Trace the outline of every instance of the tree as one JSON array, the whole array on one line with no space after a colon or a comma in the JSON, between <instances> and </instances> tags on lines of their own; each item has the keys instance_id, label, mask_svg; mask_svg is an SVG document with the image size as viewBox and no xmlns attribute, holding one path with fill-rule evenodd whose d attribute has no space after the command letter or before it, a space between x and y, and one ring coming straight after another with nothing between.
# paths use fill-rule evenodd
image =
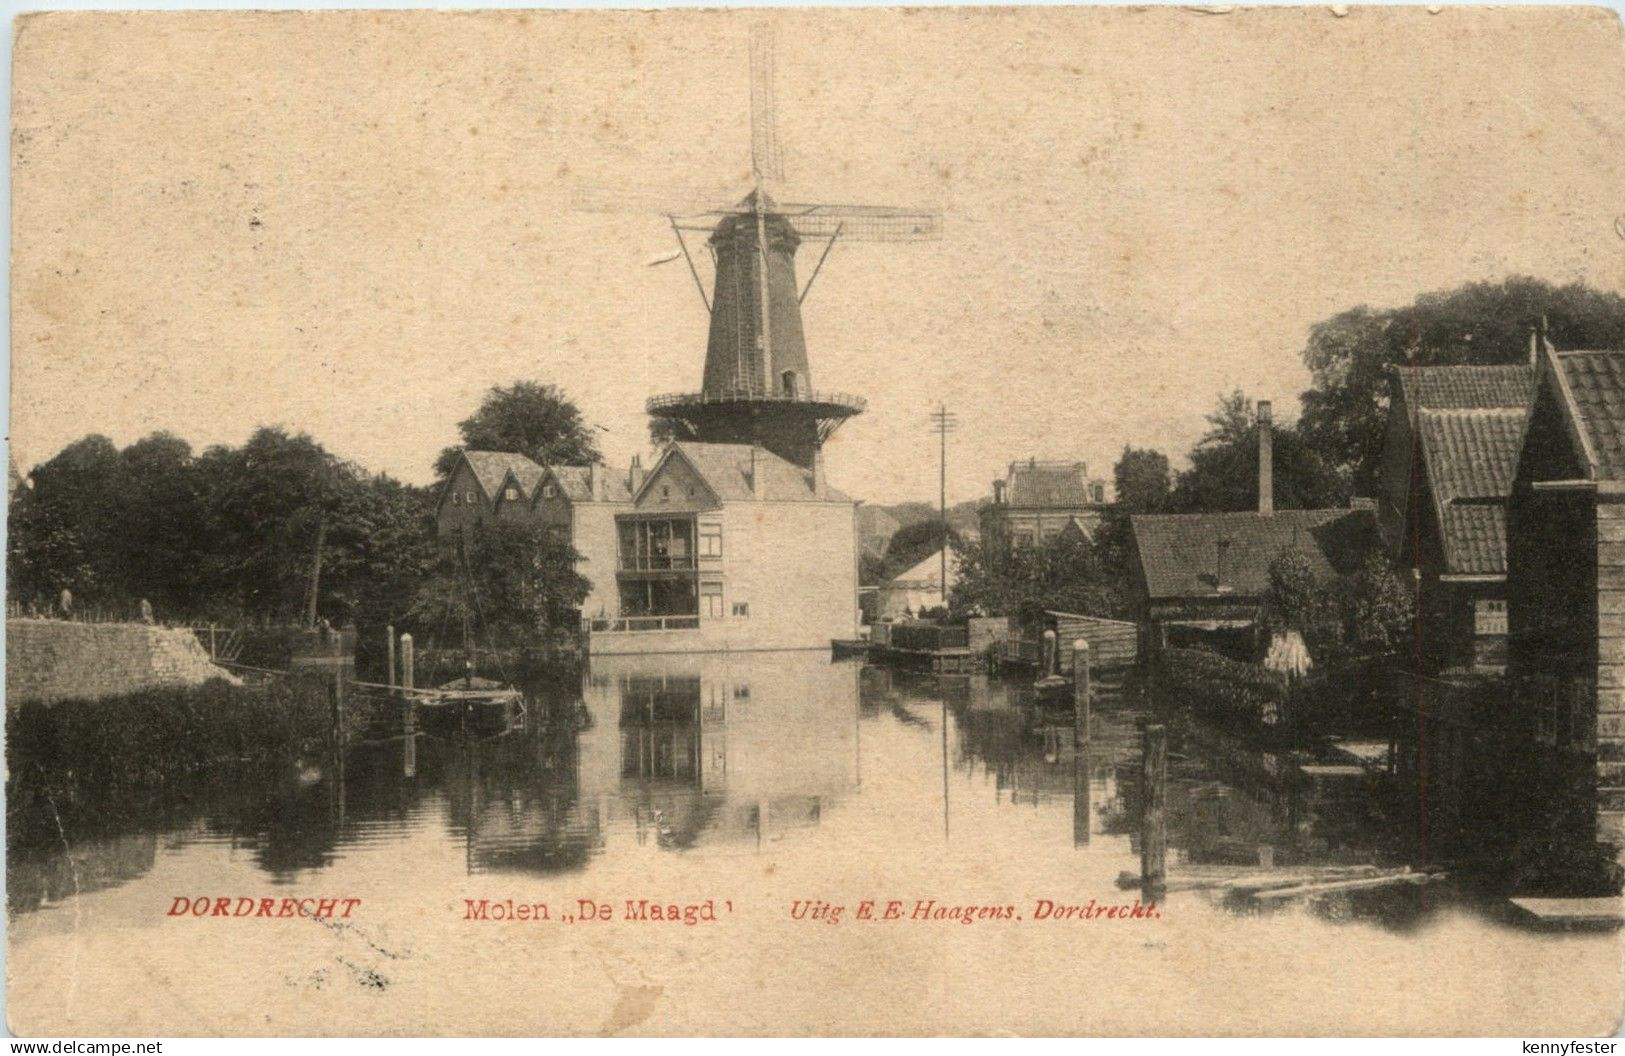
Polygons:
<instances>
[{"instance_id":1,"label":"tree","mask_svg":"<svg viewBox=\"0 0 1625 1056\"><path fill-rule=\"evenodd\" d=\"M1326 610L1325 592L1317 577L1307 556L1299 549L1288 549L1278 555L1268 568L1269 585L1264 600L1266 619L1275 630L1293 630L1309 636L1317 623L1324 618Z\"/></svg>"},{"instance_id":2,"label":"tree","mask_svg":"<svg viewBox=\"0 0 1625 1056\"><path fill-rule=\"evenodd\" d=\"M104 602L122 591L124 549L116 541L124 523L118 502L123 477L117 448L106 436L91 434L69 445L32 471L33 488L21 496L10 520L13 537L9 550L19 558L18 574L33 578L36 589L49 589L52 603L64 586L82 600Z\"/></svg>"},{"instance_id":3,"label":"tree","mask_svg":"<svg viewBox=\"0 0 1625 1056\"><path fill-rule=\"evenodd\" d=\"M1221 398L1216 409L1206 417L1211 427L1190 453L1190 468L1179 475L1166 506L1174 512L1240 511L1258 508L1258 437L1253 401L1239 390ZM1348 483L1290 426L1277 423L1273 429L1273 500L1277 509L1312 509L1348 505Z\"/></svg>"},{"instance_id":4,"label":"tree","mask_svg":"<svg viewBox=\"0 0 1625 1056\"><path fill-rule=\"evenodd\" d=\"M893 534L888 543L881 567L882 580L892 578L938 552L944 544L943 526L939 520L934 519L906 524ZM960 539L960 534L950 526L947 530L947 545L952 546Z\"/></svg>"},{"instance_id":5,"label":"tree","mask_svg":"<svg viewBox=\"0 0 1625 1056\"><path fill-rule=\"evenodd\" d=\"M1529 277L1513 277L1497 283L1472 283L1453 290L1425 294L1408 306L1383 311L1360 305L1313 326L1302 356L1312 375L1312 387L1302 397L1301 437L1326 465L1350 480L1356 494L1375 494L1390 387L1387 369L1398 364L1431 365L1517 363L1527 361L1531 328L1544 316L1556 348L1625 348L1625 297L1575 284L1560 287Z\"/></svg>"},{"instance_id":6,"label":"tree","mask_svg":"<svg viewBox=\"0 0 1625 1056\"><path fill-rule=\"evenodd\" d=\"M1125 445L1123 452L1114 468L1115 497L1118 508L1128 513L1158 512L1167 502L1171 486L1169 462L1165 455L1153 449L1138 449Z\"/></svg>"},{"instance_id":7,"label":"tree","mask_svg":"<svg viewBox=\"0 0 1625 1056\"><path fill-rule=\"evenodd\" d=\"M480 522L454 547L444 553L413 601L412 614L425 629L440 628L443 634L467 619L481 641L497 644L532 641L539 636L574 627L579 608L590 590L590 582L575 570L580 556L565 542L550 533L544 525L515 522Z\"/></svg>"},{"instance_id":8,"label":"tree","mask_svg":"<svg viewBox=\"0 0 1625 1056\"><path fill-rule=\"evenodd\" d=\"M577 407L556 386L520 380L509 386L489 389L476 413L458 424L463 448L521 453L541 465L585 464L597 461L600 455L590 427L585 423ZM459 448L445 448L435 463L436 474L444 481L455 470Z\"/></svg>"},{"instance_id":9,"label":"tree","mask_svg":"<svg viewBox=\"0 0 1625 1056\"><path fill-rule=\"evenodd\" d=\"M949 610L956 616L974 614L1013 616L1025 623L1037 620L1047 609L1106 617L1121 616L1125 602L1117 569L1105 565L1095 543L1076 532L1064 532L1051 541L1036 546L1006 547L997 538L954 543L959 573L949 599Z\"/></svg>"},{"instance_id":10,"label":"tree","mask_svg":"<svg viewBox=\"0 0 1625 1056\"><path fill-rule=\"evenodd\" d=\"M1402 576L1380 554L1371 554L1346 584L1338 599L1346 631L1345 638L1357 653L1369 655L1393 654L1409 644L1413 635L1415 611L1415 593Z\"/></svg>"},{"instance_id":11,"label":"tree","mask_svg":"<svg viewBox=\"0 0 1625 1056\"><path fill-rule=\"evenodd\" d=\"M145 597L161 612L190 611L204 580L199 554L209 543L198 535L207 513L201 508L198 479L189 442L166 432L157 432L135 442L119 452L120 478L114 503L121 510L120 529L108 543L119 552L122 574L118 592L132 605Z\"/></svg>"},{"instance_id":12,"label":"tree","mask_svg":"<svg viewBox=\"0 0 1625 1056\"><path fill-rule=\"evenodd\" d=\"M1320 664L1335 664L1361 657L1392 655L1407 643L1413 627L1414 597L1401 577L1380 553L1370 553L1354 573L1322 582L1317 578L1307 556L1300 550L1290 548L1277 557L1269 569L1270 585L1264 599L1266 620L1273 630L1295 630L1302 634L1312 656Z\"/></svg>"}]
</instances>

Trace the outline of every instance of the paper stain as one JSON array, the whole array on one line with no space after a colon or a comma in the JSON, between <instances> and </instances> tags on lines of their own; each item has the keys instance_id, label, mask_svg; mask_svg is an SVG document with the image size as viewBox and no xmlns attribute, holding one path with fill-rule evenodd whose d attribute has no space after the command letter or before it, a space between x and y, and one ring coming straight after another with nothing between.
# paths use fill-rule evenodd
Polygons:
<instances>
[{"instance_id":1,"label":"paper stain","mask_svg":"<svg viewBox=\"0 0 1625 1056\"><path fill-rule=\"evenodd\" d=\"M627 984L616 983L617 993L616 1002L605 1022L596 1033L601 1037L614 1036L644 1021L652 1012L656 1003L663 994L665 988L659 985Z\"/></svg>"}]
</instances>

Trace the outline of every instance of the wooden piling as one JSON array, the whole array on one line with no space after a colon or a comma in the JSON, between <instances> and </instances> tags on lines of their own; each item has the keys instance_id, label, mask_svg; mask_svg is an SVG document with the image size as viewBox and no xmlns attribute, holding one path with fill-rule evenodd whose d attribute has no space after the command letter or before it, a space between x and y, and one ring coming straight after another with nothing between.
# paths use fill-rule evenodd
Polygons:
<instances>
[{"instance_id":1,"label":"wooden piling","mask_svg":"<svg viewBox=\"0 0 1625 1056\"><path fill-rule=\"evenodd\" d=\"M1161 898L1166 888L1166 790L1167 768L1165 726L1151 723L1144 728L1141 779L1141 867L1142 889L1152 901Z\"/></svg>"},{"instance_id":2,"label":"wooden piling","mask_svg":"<svg viewBox=\"0 0 1625 1056\"><path fill-rule=\"evenodd\" d=\"M401 667L399 685L405 690L411 691L414 687L414 645L412 635L403 633L400 637L400 663Z\"/></svg>"},{"instance_id":3,"label":"wooden piling","mask_svg":"<svg viewBox=\"0 0 1625 1056\"><path fill-rule=\"evenodd\" d=\"M1090 741L1091 697L1090 645L1085 639L1078 639L1073 642L1073 688L1075 744L1081 749Z\"/></svg>"},{"instance_id":4,"label":"wooden piling","mask_svg":"<svg viewBox=\"0 0 1625 1056\"><path fill-rule=\"evenodd\" d=\"M405 777L415 777L416 765L416 735L414 689L414 644L411 634L401 634L400 639L400 677L399 684L402 689L404 746L403 773ZM394 682L393 670L390 681Z\"/></svg>"},{"instance_id":5,"label":"wooden piling","mask_svg":"<svg viewBox=\"0 0 1625 1056\"><path fill-rule=\"evenodd\" d=\"M1091 810L1089 780L1089 754L1091 707L1090 660L1089 645L1086 640L1078 639L1073 642L1074 756L1074 846L1082 846L1090 843L1090 822Z\"/></svg>"}]
</instances>

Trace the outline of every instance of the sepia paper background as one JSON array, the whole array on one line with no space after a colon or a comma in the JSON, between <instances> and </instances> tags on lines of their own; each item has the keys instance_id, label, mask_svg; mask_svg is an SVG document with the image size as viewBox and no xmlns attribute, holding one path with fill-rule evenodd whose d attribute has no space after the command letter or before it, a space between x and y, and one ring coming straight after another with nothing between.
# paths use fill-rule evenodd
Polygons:
<instances>
[{"instance_id":1,"label":"sepia paper background","mask_svg":"<svg viewBox=\"0 0 1625 1056\"><path fill-rule=\"evenodd\" d=\"M817 387L864 394L870 407L830 445L830 479L869 502L934 498L937 453L924 416L940 399L961 414L947 498L972 499L1014 457L1080 457L1104 471L1125 443L1186 451L1217 394L1239 387L1295 416L1307 326L1349 306L1405 304L1420 292L1517 274L1625 290L1625 51L1618 16L1602 9L965 9L753 12L42 14L17 21L13 120L13 445L23 466L94 430L122 444L161 428L205 444L240 441L261 423L308 430L340 456L419 484L483 390L529 376L566 385L617 465L646 448L644 398L698 383L705 315L681 266L643 267L670 242L663 217L572 212L572 187L745 185L748 178L748 26L767 20L779 31L779 119L791 185L827 199L942 207L945 238L920 245L838 247L805 310ZM895 856L846 857L792 843L724 859L676 856L582 879L579 898L730 898L732 918L701 928L472 926L458 919L457 898L533 895L523 878L423 874L420 896L368 902L354 929L178 925L120 888L73 914L12 920L8 1000L13 1031L64 1035L384 1033L1603 1034L1620 1023L1620 939L1511 936L1488 961L1460 917L1431 920L1411 935L1352 925L1328 946L1286 914L1261 927L1192 905L1190 926L853 929L790 922L792 899L929 898L978 903L1112 895L1114 878L1041 853L986 872L947 849L900 838ZM339 957L380 966L388 987L313 982L310 965ZM238 877L170 876L175 893L235 891ZM905 824L879 815L852 815L839 826ZM409 847L380 869L420 869Z\"/></svg>"}]
</instances>

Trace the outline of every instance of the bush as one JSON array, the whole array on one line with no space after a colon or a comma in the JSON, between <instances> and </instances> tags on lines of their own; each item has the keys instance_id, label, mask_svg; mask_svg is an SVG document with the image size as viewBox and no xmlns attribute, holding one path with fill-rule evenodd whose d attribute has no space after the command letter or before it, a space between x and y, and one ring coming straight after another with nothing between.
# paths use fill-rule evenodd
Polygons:
<instances>
[{"instance_id":1,"label":"bush","mask_svg":"<svg viewBox=\"0 0 1625 1056\"><path fill-rule=\"evenodd\" d=\"M1237 662L1211 652L1191 649L1169 648L1162 651L1161 672L1165 680L1163 687L1196 712L1228 726L1247 725L1277 726L1286 715L1287 689L1284 677L1257 665Z\"/></svg>"}]
</instances>

